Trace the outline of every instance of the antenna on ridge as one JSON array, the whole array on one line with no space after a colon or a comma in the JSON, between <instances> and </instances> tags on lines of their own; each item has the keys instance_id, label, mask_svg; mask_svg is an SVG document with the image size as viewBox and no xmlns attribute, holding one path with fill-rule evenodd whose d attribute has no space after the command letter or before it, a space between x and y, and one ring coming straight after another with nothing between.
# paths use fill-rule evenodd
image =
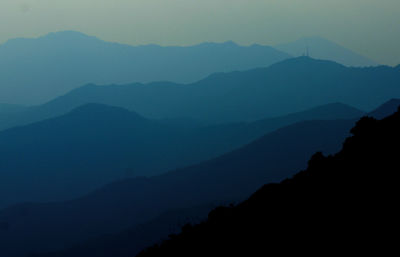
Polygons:
<instances>
[{"instance_id":1,"label":"antenna on ridge","mask_svg":"<svg viewBox=\"0 0 400 257\"><path fill-rule=\"evenodd\" d=\"M310 57L309 47L308 44L305 48L305 50L302 55L304 57Z\"/></svg>"}]
</instances>

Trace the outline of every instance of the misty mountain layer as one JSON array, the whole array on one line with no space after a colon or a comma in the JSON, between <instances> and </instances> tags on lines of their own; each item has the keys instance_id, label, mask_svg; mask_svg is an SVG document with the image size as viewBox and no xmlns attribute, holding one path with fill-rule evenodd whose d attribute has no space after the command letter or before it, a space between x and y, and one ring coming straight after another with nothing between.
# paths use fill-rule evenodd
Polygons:
<instances>
[{"instance_id":1,"label":"misty mountain layer","mask_svg":"<svg viewBox=\"0 0 400 257\"><path fill-rule=\"evenodd\" d=\"M43 204L22 204L8 208L0 212L0 222L8 229L0 230L0 240L5 243L0 246L0 252L11 256L19 256L31 252L43 252L59 250L77 243L109 233L116 233L130 227L149 221L168 210L198 206L213 203L228 202L242 200L266 182L277 182L293 174L298 170L306 167L308 157L316 151L331 153L337 151L340 147L340 142L347 137L350 129L354 125L355 120L336 120L332 121L306 121L283 128L265 136L244 147L215 159L197 165L164 174L156 177L131 179L111 184L88 195L72 201ZM24 248L16 247L23 243Z\"/></svg>"},{"instance_id":2,"label":"misty mountain layer","mask_svg":"<svg viewBox=\"0 0 400 257\"><path fill-rule=\"evenodd\" d=\"M0 115L0 129L8 128L58 116L84 104L91 103L99 103L126 108L148 118L155 119L188 119L203 123L219 123L253 121L300 111L328 103L341 102L368 111L393 98L400 97L400 88L398 84L400 77L400 70L392 67L384 66L364 68L349 68L333 62L317 60L305 57L292 58L266 68L256 69L242 72L224 73L215 74L194 84L185 85L166 82L161 82L146 84L113 85L105 86L86 85L70 92L47 103L12 115Z\"/></svg>"},{"instance_id":3,"label":"misty mountain layer","mask_svg":"<svg viewBox=\"0 0 400 257\"><path fill-rule=\"evenodd\" d=\"M238 123L215 126L202 126L198 125L182 126L182 122L149 120L125 109L98 104L87 104L77 108L63 116L0 132L0 178L4 184L0 187L0 207L19 202L32 201L55 201L71 199L80 196L108 183L118 180L138 176L150 176L191 165L216 157L240 147L276 129L305 120L351 119L361 117L364 113L347 105L335 103L280 117L249 123Z\"/></svg>"},{"instance_id":4,"label":"misty mountain layer","mask_svg":"<svg viewBox=\"0 0 400 257\"><path fill-rule=\"evenodd\" d=\"M290 57L290 55L270 47L255 45L247 47L243 47L231 42L221 43L208 43L187 47L163 47L155 45L133 46L107 42L78 32L66 31L65 32L51 33L42 37L31 39L20 38L11 40L0 46L0 103L15 103L27 105L43 103L63 94L86 83L107 84L115 83L122 84L137 82L168 81L187 83L199 80L215 72L225 72L250 69L267 66Z\"/></svg>"}]
</instances>

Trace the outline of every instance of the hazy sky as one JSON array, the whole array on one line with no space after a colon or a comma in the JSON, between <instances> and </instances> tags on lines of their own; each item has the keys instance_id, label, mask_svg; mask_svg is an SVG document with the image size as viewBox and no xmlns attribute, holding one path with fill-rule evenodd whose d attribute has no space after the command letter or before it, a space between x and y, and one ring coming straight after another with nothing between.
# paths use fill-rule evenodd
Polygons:
<instances>
[{"instance_id":1,"label":"hazy sky","mask_svg":"<svg viewBox=\"0 0 400 257\"><path fill-rule=\"evenodd\" d=\"M189 45L207 41L218 42L232 40L244 45L255 43L271 45L294 40L304 36L322 36L360 53L379 62L392 65L400 63L400 0L0 0L0 43L15 37L31 37L62 30L77 30L110 41L126 43L134 45L152 43L164 45Z\"/></svg>"}]
</instances>

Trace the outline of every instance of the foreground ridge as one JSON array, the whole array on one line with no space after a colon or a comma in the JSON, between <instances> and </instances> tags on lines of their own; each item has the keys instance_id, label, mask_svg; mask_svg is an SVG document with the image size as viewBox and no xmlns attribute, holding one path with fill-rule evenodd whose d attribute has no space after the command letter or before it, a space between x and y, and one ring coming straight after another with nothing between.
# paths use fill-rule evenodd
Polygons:
<instances>
[{"instance_id":1,"label":"foreground ridge","mask_svg":"<svg viewBox=\"0 0 400 257\"><path fill-rule=\"evenodd\" d=\"M366 117L362 118L351 131L353 135L345 141L343 149L335 155L326 157L317 152L309 162L309 167L295 176L280 183L266 185L241 204L228 207L219 207L210 213L207 221L195 226L188 225L183 227L181 234L172 236L160 245L154 246L140 253L138 257L157 256L206 256L217 254L227 256L240 253L244 256L259 255L277 252L283 253L292 252L300 253L347 252L388 251L394 246L392 234L395 230L395 220L398 215L395 204L399 192L397 182L399 167L398 163L400 136L400 108L395 114L382 120Z\"/></svg>"}]
</instances>

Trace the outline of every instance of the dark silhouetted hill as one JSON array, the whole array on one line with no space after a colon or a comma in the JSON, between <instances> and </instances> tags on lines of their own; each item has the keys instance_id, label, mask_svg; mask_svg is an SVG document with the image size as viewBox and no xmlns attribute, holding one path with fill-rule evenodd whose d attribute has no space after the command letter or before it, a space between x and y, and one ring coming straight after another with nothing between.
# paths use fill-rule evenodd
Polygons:
<instances>
[{"instance_id":1,"label":"dark silhouetted hill","mask_svg":"<svg viewBox=\"0 0 400 257\"><path fill-rule=\"evenodd\" d=\"M353 106L362 110L370 111L382 103L396 97L400 97L400 73L396 68L384 66L365 68L349 68L333 62L317 60L305 57L300 57L279 62L269 67L242 72L224 73L215 74L194 84L184 85L165 82L142 84L101 86L87 85L75 90L44 105L32 108L27 112L18 116L8 116L6 121L2 122L1 127L3 129L61 115L85 103L101 103L125 108L136 112L145 117L155 119L180 119L185 118L204 123L223 123L251 121L288 114L328 103L339 102Z\"/></svg>"},{"instance_id":2,"label":"dark silhouetted hill","mask_svg":"<svg viewBox=\"0 0 400 257\"><path fill-rule=\"evenodd\" d=\"M0 102L24 104L40 104L48 101L86 83L107 84L115 83L122 84L134 82L170 81L182 83L190 83L201 79L215 72L227 72L239 70L244 70L267 66L290 57L288 54L267 46L254 46L244 47L231 42L223 43L209 43L186 47L163 47L155 45L134 46L105 42L95 37L72 31L64 31L50 34L37 38L24 38L12 39L0 46Z\"/></svg>"},{"instance_id":3,"label":"dark silhouetted hill","mask_svg":"<svg viewBox=\"0 0 400 257\"><path fill-rule=\"evenodd\" d=\"M182 126L181 123L151 121L125 109L97 104L88 104L77 108L63 116L0 132L0 179L2 183L0 190L0 207L21 202L30 201L38 202L67 200L80 196L108 183L125 178L157 175L167 171L199 163L231 151L247 144L274 130L300 121L357 118L362 116L363 112L342 104L330 104L290 115L248 123L229 124L217 126L202 126L198 125Z\"/></svg>"},{"instance_id":4,"label":"dark silhouetted hill","mask_svg":"<svg viewBox=\"0 0 400 257\"><path fill-rule=\"evenodd\" d=\"M398 209L396 204L399 191L398 185L400 130L400 109L396 114L382 120L366 117L361 119L352 130L353 136L346 140L342 150L333 156L328 156L318 153L311 158L307 169L277 184L267 184L245 201L234 207L220 207L210 213L207 221L195 226L184 226L181 233L173 236L162 244L148 249L139 254L138 257L157 256L261 256L271 254L297 254L317 255L328 251L332 254L349 253L377 253L388 254L398 247L394 235L397 230Z\"/></svg>"},{"instance_id":5,"label":"dark silhouetted hill","mask_svg":"<svg viewBox=\"0 0 400 257\"><path fill-rule=\"evenodd\" d=\"M305 38L302 38L296 41L288 43L275 46L275 48L288 53L295 57L306 55L308 50L309 54L312 58L335 61L346 66L362 67L373 66L378 66L378 63L356 53L346 48L326 39L319 37L309 37Z\"/></svg>"},{"instance_id":6,"label":"dark silhouetted hill","mask_svg":"<svg viewBox=\"0 0 400 257\"><path fill-rule=\"evenodd\" d=\"M175 171L156 177L131 179L111 184L88 195L72 201L41 204L23 204L8 208L0 212L0 222L8 225L8 229L0 232L0 239L3 243L0 248L0 253L6 253L10 256L20 256L24 253L54 251L109 233L116 233L145 222L149 221L168 210L186 208L208 204L242 200L266 182L277 182L289 176L293 175L295 171L306 167L307 160L312 153L319 150L330 154L338 150L343 139L347 137L349 129L354 125L354 120L335 120L333 121L307 121L299 123L280 129L265 136L244 147L215 159L193 166ZM24 244L24 248L16 246Z\"/></svg>"},{"instance_id":7,"label":"dark silhouetted hill","mask_svg":"<svg viewBox=\"0 0 400 257\"><path fill-rule=\"evenodd\" d=\"M73 247L63 251L38 254L34 254L31 256L40 257L85 257L89 256L94 257L107 257L112 256L117 257L134 256L147 247L154 244L156 242L160 242L164 239L168 238L169 234L179 233L182 226L186 224L197 224L207 219L208 212L217 207L216 205L206 205L185 209L181 209L167 212L152 220L143 224L138 225L132 228L125 230L121 233L104 235L104 236L80 243Z\"/></svg>"},{"instance_id":8,"label":"dark silhouetted hill","mask_svg":"<svg viewBox=\"0 0 400 257\"><path fill-rule=\"evenodd\" d=\"M150 229L153 236L150 241L138 239L137 234L140 233L137 227L115 235L94 239L88 242L82 243L77 246L61 251L54 252L46 254L38 254L39 257L84 257L88 256L97 257L115 256L122 257L134 256L142 247L150 242L156 243L162 238L166 238L165 230L162 229L167 224L155 223L151 222L151 224L158 224L161 230L155 230L151 230L151 225L147 230L147 225L141 226L141 232L146 235ZM244 171L242 174L248 173L249 176L260 167L269 167L269 165L261 165L257 162L253 164L242 165L235 159L248 159L247 155L239 151L237 155L233 155L225 160L231 159L232 167L238 167L237 169ZM272 148L283 150L271 158L267 158L266 163L271 161L274 158L282 158L282 162L296 161L287 149L280 149L278 144L272 144ZM323 126L319 127L323 132L328 127L333 125L332 130L341 131L337 125L344 121L332 121ZM228 190L235 190L242 191L245 183L249 182L249 178L243 178L243 184L237 183L236 186L231 186ZM299 134L293 134L294 138L293 142L299 143L298 138L304 137L303 130L299 129ZM224 168L225 166L216 164L212 166L218 167L222 170L231 170L233 175L235 172L236 168ZM212 168L203 167L204 171L211 169L210 173L220 173ZM329 109L338 104L328 105L322 108L315 109ZM217 181L215 186L218 187L218 185L225 187L225 182L219 183ZM292 212L288 215L295 218L298 212ZM196 253L189 252L194 249L188 249L187 255L191 255ZM219 195L223 195L223 189L221 188ZM178 217L185 214L175 213ZM171 226L176 225L176 223L170 222ZM297 125L292 128L299 128ZM167 219L162 222L169 222ZM288 155L283 154L287 151ZM154 235L158 233L159 237ZM315 131L319 129L315 127ZM310 137L306 136L307 140ZM251 166L251 169L246 168ZM313 132L309 131L311 135ZM338 138L337 144L340 140ZM266 141L263 142L268 145ZM321 141L320 143L325 144Z\"/></svg>"}]
</instances>

